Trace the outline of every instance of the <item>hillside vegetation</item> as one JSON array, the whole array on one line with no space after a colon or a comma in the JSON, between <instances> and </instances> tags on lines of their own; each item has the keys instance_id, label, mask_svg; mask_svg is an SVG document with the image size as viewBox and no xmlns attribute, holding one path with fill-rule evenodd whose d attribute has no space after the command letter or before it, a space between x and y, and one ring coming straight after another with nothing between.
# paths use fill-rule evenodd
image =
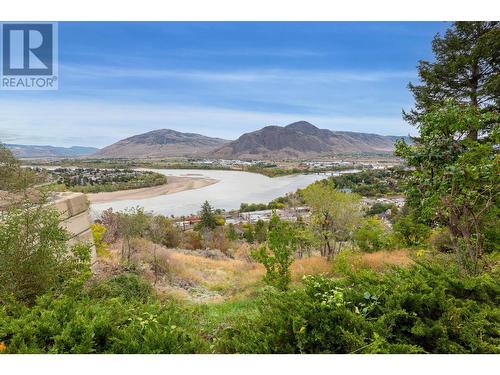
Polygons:
<instances>
[{"instance_id":1,"label":"hillside vegetation","mask_svg":"<svg viewBox=\"0 0 500 375\"><path fill-rule=\"evenodd\" d=\"M420 132L411 144L401 140L396 143L396 153L405 160L406 168L329 178L267 204L266 208L307 206L307 210L297 210L294 217L281 218L276 209L268 221L227 223L221 213L206 200L189 229L164 216L147 213L139 206L119 212L105 211L92 225L93 242L98 256L91 268L90 243L73 244L60 224L60 215L46 204L44 193L35 194L36 176L21 166L8 150L0 147L0 188L17 197L0 215L0 352L5 353L475 353L500 353L500 271L499 264L500 124L498 84L500 27L497 22L455 22L444 36L437 35L432 45L436 61L419 63L420 84L409 86L415 98L415 108L403 115ZM396 193L405 196L404 205L399 205L373 199Z\"/></svg>"}]
</instances>

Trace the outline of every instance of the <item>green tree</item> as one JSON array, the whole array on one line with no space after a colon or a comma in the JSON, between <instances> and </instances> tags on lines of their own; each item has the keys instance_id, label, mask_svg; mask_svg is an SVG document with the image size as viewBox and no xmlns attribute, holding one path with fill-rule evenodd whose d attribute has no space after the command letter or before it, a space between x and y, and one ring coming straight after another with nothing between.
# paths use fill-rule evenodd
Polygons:
<instances>
[{"instance_id":1,"label":"green tree","mask_svg":"<svg viewBox=\"0 0 500 375\"><path fill-rule=\"evenodd\" d=\"M150 220L150 216L145 213L143 208L139 207L133 207L119 213L118 224L118 231L124 239L122 246L122 260L126 259L129 263L130 262L133 251L131 244L132 238L144 237L149 226Z\"/></svg>"},{"instance_id":2,"label":"green tree","mask_svg":"<svg viewBox=\"0 0 500 375\"><path fill-rule=\"evenodd\" d=\"M59 215L57 211L43 204L34 205L27 201L19 207L11 209L0 221L0 297L12 295L17 299L29 304L33 304L37 296L49 291L58 291L73 284L78 281L82 282L90 276L90 245L76 245L72 246L68 245L69 236L68 232L60 226Z\"/></svg>"},{"instance_id":3,"label":"green tree","mask_svg":"<svg viewBox=\"0 0 500 375\"><path fill-rule=\"evenodd\" d=\"M415 169L407 180L407 188L408 204L415 209L419 219L424 221L442 223L448 227L460 264L468 271L474 273L478 272L481 258L484 251L484 228L490 224L483 220L493 207L498 205L498 198L500 190L500 159L498 153L498 146L500 139L499 114L495 112L479 112L474 108L449 102L445 107L425 114L422 118L419 130L420 134L417 142L413 145L408 145L403 141L399 141L396 148L397 155L405 158L408 165ZM480 134L479 138L468 137L472 128ZM494 225L499 224L496 218Z\"/></svg>"},{"instance_id":4,"label":"green tree","mask_svg":"<svg viewBox=\"0 0 500 375\"><path fill-rule=\"evenodd\" d=\"M25 190L36 182L37 178L36 174L29 168L21 168L20 162L16 158L9 149L0 143L0 190L17 191Z\"/></svg>"},{"instance_id":5,"label":"green tree","mask_svg":"<svg viewBox=\"0 0 500 375\"><path fill-rule=\"evenodd\" d=\"M416 214L412 212L401 216L396 220L393 226L393 230L398 243L403 246L410 247L425 245L426 241L430 234L430 228L429 226L418 221Z\"/></svg>"},{"instance_id":6,"label":"green tree","mask_svg":"<svg viewBox=\"0 0 500 375\"><path fill-rule=\"evenodd\" d=\"M266 269L266 273L264 280L266 283L281 290L286 290L291 280L291 273L289 268L293 261L296 248L296 235L293 226L289 223L281 220L274 212L269 225L267 244L251 250L251 254L252 258L263 264Z\"/></svg>"},{"instance_id":7,"label":"green tree","mask_svg":"<svg viewBox=\"0 0 500 375\"><path fill-rule=\"evenodd\" d=\"M236 241L238 238L238 234L235 228L234 224L230 223L231 224L228 224L226 233L227 237L230 241Z\"/></svg>"},{"instance_id":8,"label":"green tree","mask_svg":"<svg viewBox=\"0 0 500 375\"><path fill-rule=\"evenodd\" d=\"M208 230L212 230L217 226L216 217L216 216L211 206L208 201L205 201L202 206L199 214L200 218L200 228L203 229Z\"/></svg>"},{"instance_id":9,"label":"green tree","mask_svg":"<svg viewBox=\"0 0 500 375\"><path fill-rule=\"evenodd\" d=\"M316 183L309 186L302 191L306 204L311 208L312 216L312 223L322 244L321 255L330 259L341 250L342 243L351 239L354 231L356 227L363 215L360 203L360 197L355 194L341 192L335 189L332 183Z\"/></svg>"},{"instance_id":10,"label":"green tree","mask_svg":"<svg viewBox=\"0 0 500 375\"><path fill-rule=\"evenodd\" d=\"M178 247L181 240L181 230L175 225L173 221L166 217L162 215L154 215L151 219L149 223L148 234L149 239L153 242L164 246L169 248L173 248Z\"/></svg>"},{"instance_id":11,"label":"green tree","mask_svg":"<svg viewBox=\"0 0 500 375\"><path fill-rule=\"evenodd\" d=\"M103 225L99 223L94 223L90 225L91 232L93 237L94 244L96 249L96 252L98 256L104 256L109 254L108 244L104 241L104 236L107 230L107 228Z\"/></svg>"},{"instance_id":12,"label":"green tree","mask_svg":"<svg viewBox=\"0 0 500 375\"><path fill-rule=\"evenodd\" d=\"M364 219L361 225L356 230L354 234L354 241L357 246L362 250L368 252L372 252L380 250L384 248L388 245L388 231L386 226L381 219L374 216Z\"/></svg>"},{"instance_id":13,"label":"green tree","mask_svg":"<svg viewBox=\"0 0 500 375\"><path fill-rule=\"evenodd\" d=\"M255 234L254 229L252 224L243 224L243 236L248 243L252 244L255 240Z\"/></svg>"},{"instance_id":14,"label":"green tree","mask_svg":"<svg viewBox=\"0 0 500 375\"><path fill-rule=\"evenodd\" d=\"M254 230L255 234L255 240L259 243L265 242L267 238L267 226L265 222L260 219L256 222Z\"/></svg>"},{"instance_id":15,"label":"green tree","mask_svg":"<svg viewBox=\"0 0 500 375\"><path fill-rule=\"evenodd\" d=\"M420 61L418 68L421 84L415 85L410 83L409 88L415 99L415 108L408 113L403 113L404 118L412 124L419 126L423 120L425 114L443 106L447 100L451 99L457 103L464 104L483 111L499 110L500 100L500 22L455 22L442 38L439 34L433 39L432 47L435 57L435 62ZM480 129L470 128L466 133L470 138L475 139L480 133Z\"/></svg>"}]
</instances>

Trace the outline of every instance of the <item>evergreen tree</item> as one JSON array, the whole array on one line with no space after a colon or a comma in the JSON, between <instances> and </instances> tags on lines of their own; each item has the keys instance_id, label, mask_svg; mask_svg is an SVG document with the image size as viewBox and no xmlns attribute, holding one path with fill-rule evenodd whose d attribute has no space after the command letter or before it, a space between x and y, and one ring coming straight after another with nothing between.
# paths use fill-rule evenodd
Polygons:
<instances>
[{"instance_id":1,"label":"evergreen tree","mask_svg":"<svg viewBox=\"0 0 500 375\"><path fill-rule=\"evenodd\" d=\"M432 62L421 60L418 69L421 84L409 84L409 88L415 99L415 108L408 112L403 112L403 117L413 125L420 126L423 116L428 112L443 106L446 100L452 99L457 103L469 105L477 109L484 111L498 110L500 103L500 22L455 22L442 38L438 33L433 41L432 46L436 61ZM473 139L481 135L481 129L471 129L467 135Z\"/></svg>"},{"instance_id":2,"label":"evergreen tree","mask_svg":"<svg viewBox=\"0 0 500 375\"><path fill-rule=\"evenodd\" d=\"M213 209L209 203L208 201L205 201L202 206L199 214L200 216L200 227L203 229L207 229L212 230L216 227L217 223L216 222L216 218Z\"/></svg>"}]
</instances>

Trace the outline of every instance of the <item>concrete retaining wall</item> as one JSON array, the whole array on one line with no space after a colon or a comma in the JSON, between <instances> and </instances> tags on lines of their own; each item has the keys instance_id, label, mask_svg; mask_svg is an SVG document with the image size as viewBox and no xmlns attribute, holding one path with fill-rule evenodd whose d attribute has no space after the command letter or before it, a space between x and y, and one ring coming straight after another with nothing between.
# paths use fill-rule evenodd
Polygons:
<instances>
[{"instance_id":1,"label":"concrete retaining wall","mask_svg":"<svg viewBox=\"0 0 500 375\"><path fill-rule=\"evenodd\" d=\"M57 209L61 216L62 221L61 224L72 236L70 243L75 243L80 241L89 242L93 242L90 226L91 222L89 210L89 201L84 193L59 193L54 197L51 200L50 204ZM94 263L96 259L96 253L94 245L92 248L92 263Z\"/></svg>"}]
</instances>

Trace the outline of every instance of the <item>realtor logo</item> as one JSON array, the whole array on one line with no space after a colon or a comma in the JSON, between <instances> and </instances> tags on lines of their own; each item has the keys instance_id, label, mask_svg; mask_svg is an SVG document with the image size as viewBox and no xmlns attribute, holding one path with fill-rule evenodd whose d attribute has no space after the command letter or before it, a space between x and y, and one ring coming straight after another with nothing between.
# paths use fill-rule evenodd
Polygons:
<instances>
[{"instance_id":1,"label":"realtor logo","mask_svg":"<svg viewBox=\"0 0 500 375\"><path fill-rule=\"evenodd\" d=\"M57 39L57 23L22 23L6 22L0 24L1 57L0 62L0 88L6 90L53 90L58 88Z\"/></svg>"}]
</instances>

